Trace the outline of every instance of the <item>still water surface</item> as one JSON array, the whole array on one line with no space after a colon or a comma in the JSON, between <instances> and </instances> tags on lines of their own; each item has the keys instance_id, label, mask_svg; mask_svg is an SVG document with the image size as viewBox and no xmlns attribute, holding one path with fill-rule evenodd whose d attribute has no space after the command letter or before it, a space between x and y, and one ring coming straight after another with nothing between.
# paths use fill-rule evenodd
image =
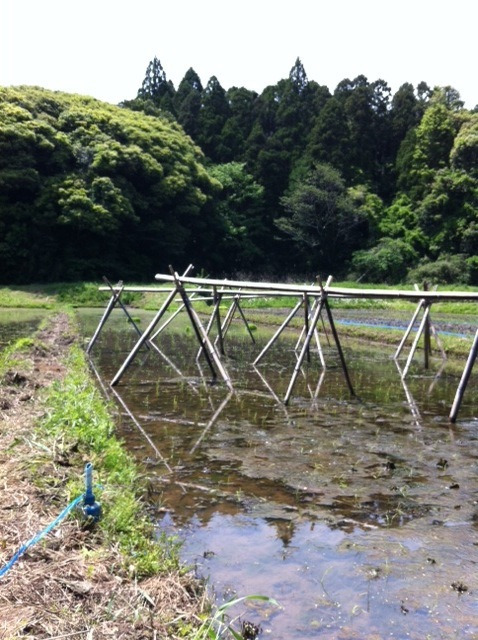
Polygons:
<instances>
[{"instance_id":1,"label":"still water surface","mask_svg":"<svg viewBox=\"0 0 478 640\"><path fill-rule=\"evenodd\" d=\"M393 347L375 348L344 342L345 354L358 398L350 398L334 347L324 346L327 370L322 374L316 353L299 378L289 407L276 400L284 396L295 361L293 336L283 336L256 370L251 364L267 338L253 345L242 329L227 338L227 367L237 393L230 394L222 383L211 385L205 362L195 363L197 346L190 330L172 326L156 340L164 355L142 350L115 390L147 434L149 442L122 409L121 434L151 476L151 503L160 505L157 527L182 538L182 558L206 578L219 603L246 594L260 593L275 598L281 606L250 603L236 613L262 627L262 635L276 640L414 638L478 638L478 395L472 378L457 424L451 427L447 417L459 379L445 370L436 378L441 363L435 359L427 372L417 360L404 386L392 357ZM135 342L135 334L119 312L110 319L93 350L93 360L105 382L111 379ZM92 335L100 313L81 314L85 336Z\"/></svg>"},{"instance_id":2,"label":"still water surface","mask_svg":"<svg viewBox=\"0 0 478 640\"><path fill-rule=\"evenodd\" d=\"M0 351L13 341L24 336L29 335L37 329L42 320L46 317L49 311L42 309L6 308L0 308Z\"/></svg>"}]
</instances>

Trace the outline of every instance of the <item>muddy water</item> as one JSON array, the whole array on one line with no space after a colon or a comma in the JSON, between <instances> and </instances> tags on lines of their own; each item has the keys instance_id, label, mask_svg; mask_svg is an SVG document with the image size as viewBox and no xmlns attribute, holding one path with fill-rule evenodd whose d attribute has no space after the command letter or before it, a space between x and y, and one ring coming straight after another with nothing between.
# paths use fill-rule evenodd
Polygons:
<instances>
[{"instance_id":1,"label":"muddy water","mask_svg":"<svg viewBox=\"0 0 478 640\"><path fill-rule=\"evenodd\" d=\"M16 339L32 333L39 325L42 320L49 312L42 309L30 309L2 308L0 311L0 351L12 341Z\"/></svg>"},{"instance_id":2,"label":"muddy water","mask_svg":"<svg viewBox=\"0 0 478 640\"><path fill-rule=\"evenodd\" d=\"M158 515L158 528L181 537L183 559L205 577L219 602L255 592L276 598L279 608L266 604L242 607L236 613L262 627L262 637L287 640L311 638L367 639L392 638L478 638L478 395L472 378L457 424L451 427L447 418L458 380L445 370L436 378L440 362L433 360L427 373L417 361L403 386L389 347L377 350L344 342L345 353L358 399L349 396L334 348L324 345L327 368L322 376L316 353L298 379L290 407L276 401L285 394L294 362L294 337L285 335L256 370L250 365L266 338L253 345L241 329L228 339L226 364L237 392L231 396L222 383L211 385L205 361L195 364L196 343L185 326L162 333L157 343L165 356L142 350L116 389L150 439L149 443L123 410L121 434L152 476L151 503L163 505ZM112 378L136 339L121 313L110 321L93 351L93 359L105 381ZM99 313L84 319L85 335L91 335Z\"/></svg>"}]
</instances>

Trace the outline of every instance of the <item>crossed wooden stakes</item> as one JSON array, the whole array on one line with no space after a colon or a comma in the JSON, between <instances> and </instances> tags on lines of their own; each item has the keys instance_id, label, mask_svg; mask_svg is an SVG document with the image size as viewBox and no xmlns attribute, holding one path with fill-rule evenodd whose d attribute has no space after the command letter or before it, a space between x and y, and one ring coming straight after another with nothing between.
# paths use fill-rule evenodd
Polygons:
<instances>
[{"instance_id":1,"label":"crossed wooden stakes","mask_svg":"<svg viewBox=\"0 0 478 640\"><path fill-rule=\"evenodd\" d=\"M295 349L297 350L303 338L303 341L284 399L284 404L288 404L295 384L305 358L310 362L310 346L311 340L315 335L320 361L325 369L325 364L317 330L317 326L323 310L325 308L346 381L351 395L355 395L336 328L327 298L327 287L331 281L331 277L328 278L325 289L319 279L320 296L316 297L311 306L309 297L305 292L300 299L252 364L256 367L297 313L302 306L304 307L304 325Z\"/></svg>"},{"instance_id":2,"label":"crossed wooden stakes","mask_svg":"<svg viewBox=\"0 0 478 640\"><path fill-rule=\"evenodd\" d=\"M409 353L407 359L406 363L401 373L402 381L407 375L410 367L420 339L423 334L424 346L424 365L425 369L429 369L429 357L431 353L431 336L432 334L441 353L444 360L446 360L446 355L445 351L430 317L431 301L422 297L419 301L411 320L393 357L397 361L414 326L421 311L423 311L423 315ZM427 284L424 282L424 291L428 290ZM421 291L415 283L414 287L416 291ZM436 291L436 286L433 290Z\"/></svg>"},{"instance_id":3,"label":"crossed wooden stakes","mask_svg":"<svg viewBox=\"0 0 478 640\"><path fill-rule=\"evenodd\" d=\"M103 280L112 293L111 297L96 329L86 349L86 354L90 353L103 327L114 308L117 304L121 308L137 333L141 337L142 333L134 320L121 300L121 296L124 289L124 283L121 281L114 287L104 275ZM147 341L145 345L150 350L150 346Z\"/></svg>"},{"instance_id":4,"label":"crossed wooden stakes","mask_svg":"<svg viewBox=\"0 0 478 640\"><path fill-rule=\"evenodd\" d=\"M233 387L229 376L219 357L217 352L192 305L187 293L184 288L179 275L170 266L170 270L174 280L174 287L168 295L162 305L121 366L110 383L112 387L118 384L126 370L134 359L141 348L150 338L159 321L167 311L177 294L179 294L181 298L209 367L213 378L216 379L219 372L227 387L232 391ZM182 276L185 277L194 266L190 264Z\"/></svg>"}]
</instances>

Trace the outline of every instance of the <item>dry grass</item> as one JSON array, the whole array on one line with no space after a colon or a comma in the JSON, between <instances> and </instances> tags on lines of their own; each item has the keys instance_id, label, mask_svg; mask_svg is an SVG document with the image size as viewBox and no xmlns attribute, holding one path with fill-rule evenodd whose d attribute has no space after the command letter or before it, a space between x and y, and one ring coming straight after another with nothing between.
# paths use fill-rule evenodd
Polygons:
<instances>
[{"instance_id":1,"label":"dry grass","mask_svg":"<svg viewBox=\"0 0 478 640\"><path fill-rule=\"evenodd\" d=\"M188 625L197 626L198 617L204 605L201 585L190 576L176 571L149 578L140 582L131 577L117 548L105 545L100 532L85 526L82 519L69 519L64 521L42 541L29 549L0 581L0 639L87 638L143 639L176 638L177 630ZM66 505L64 488L72 474L81 474L82 470L67 465L51 446L48 451L35 434L35 423L44 411L43 392L53 381L62 379L66 372L62 362L73 339L68 324L68 316L58 316L38 338L37 346L22 353L4 375L0 388L0 549L0 567L4 566L20 546L50 523ZM40 459L42 466L40 483L32 470Z\"/></svg>"}]
</instances>

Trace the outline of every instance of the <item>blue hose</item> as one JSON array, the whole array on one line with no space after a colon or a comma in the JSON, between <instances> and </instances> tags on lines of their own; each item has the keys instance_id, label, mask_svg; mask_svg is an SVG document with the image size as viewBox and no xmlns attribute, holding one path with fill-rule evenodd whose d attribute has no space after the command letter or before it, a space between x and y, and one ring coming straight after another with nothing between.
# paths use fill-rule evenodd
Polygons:
<instances>
[{"instance_id":1,"label":"blue hose","mask_svg":"<svg viewBox=\"0 0 478 640\"><path fill-rule=\"evenodd\" d=\"M87 463L85 467L85 493L76 498L46 527L40 532L35 535L27 542L20 547L5 566L0 571L0 578L2 578L14 565L25 552L32 546L38 542L52 530L57 525L76 507L83 501L82 511L86 518L92 518L95 523L101 518L101 505L95 499L92 488L92 475L93 467L91 463Z\"/></svg>"},{"instance_id":2,"label":"blue hose","mask_svg":"<svg viewBox=\"0 0 478 640\"><path fill-rule=\"evenodd\" d=\"M83 499L83 495L80 495L71 502L57 517L57 518L40 532L35 535L27 542L20 547L5 566L0 571L0 578L4 576L30 547L38 542L46 535L60 522L68 515L70 511L76 507Z\"/></svg>"}]
</instances>

